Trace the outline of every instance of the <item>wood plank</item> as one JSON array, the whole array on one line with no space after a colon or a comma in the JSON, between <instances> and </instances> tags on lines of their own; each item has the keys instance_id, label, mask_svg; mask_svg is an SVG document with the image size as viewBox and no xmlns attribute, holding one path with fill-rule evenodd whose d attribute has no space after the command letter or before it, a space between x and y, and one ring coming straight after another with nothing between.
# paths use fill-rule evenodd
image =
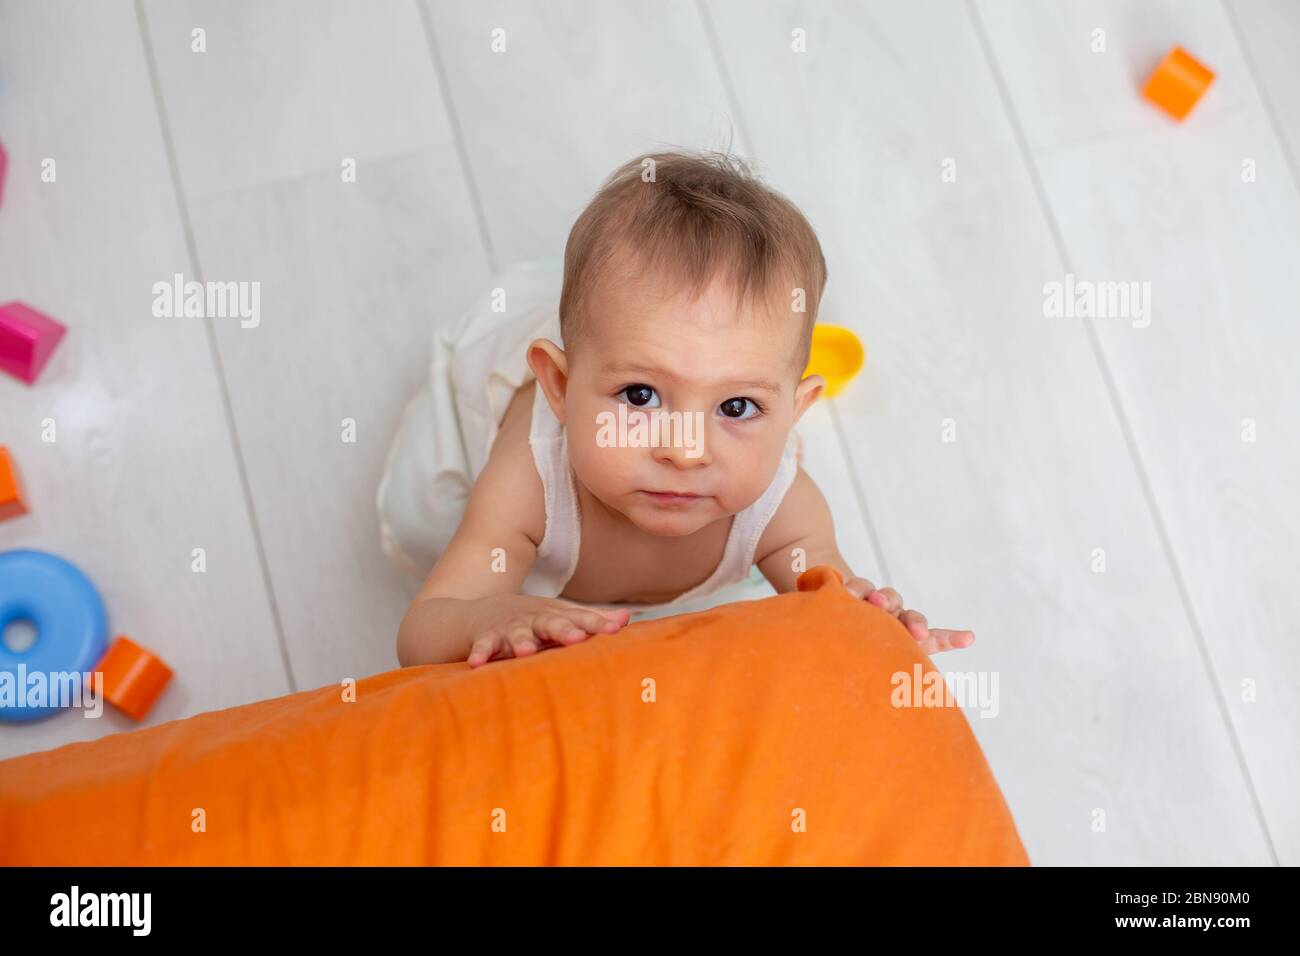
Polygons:
<instances>
[{"instance_id":1,"label":"wood plank","mask_svg":"<svg viewBox=\"0 0 1300 956\"><path fill-rule=\"evenodd\" d=\"M239 0L217 3L201 0L147 0L145 6L160 74L166 78L164 93L187 197L193 199L320 172L338 173L343 156L364 164L448 144L449 134L418 9L405 0L380 0L359 4L338 0ZM206 53L193 52L193 30L205 30Z\"/></svg>"},{"instance_id":2,"label":"wood plank","mask_svg":"<svg viewBox=\"0 0 1300 956\"><path fill-rule=\"evenodd\" d=\"M1223 8L1220 4L1159 2L1143 5L1140 18L1128 4L1105 4L1086 12L1066 4L980 7L1064 245L1068 267L1084 279L1150 283L1152 309L1148 328L1113 319L1091 319L1091 328L1119 395L1147 491L1176 564L1190 655L1215 676L1212 689L1181 689L1230 716L1269 827L1278 860L1300 862L1300 823L1293 796L1300 785L1300 750L1293 745L1300 727L1300 652L1288 629L1298 610L1291 572L1300 565L1300 505L1293 490L1300 459L1293 424L1300 413L1300 387L1288 361L1300 348L1295 303L1300 296L1300 195ZM1207 96L1181 125L1141 101L1136 91L1148 69L1176 41L1195 53L1219 73ZM1115 56L1083 53L1078 39L1098 23L1111 23ZM1255 161L1256 181L1243 181L1245 158ZM1259 431L1256 441L1243 440L1248 418ZM1085 137L1065 118L1086 116ZM1258 702L1247 699L1246 682L1255 684Z\"/></svg>"},{"instance_id":3,"label":"wood plank","mask_svg":"<svg viewBox=\"0 0 1300 956\"><path fill-rule=\"evenodd\" d=\"M225 322L217 333L281 615L298 686L303 688L395 668L395 634L416 586L381 553L375 495L388 449L406 401L426 377L430 335L438 322L460 313L464 297L486 283L486 270L453 152L432 150L367 165L356 184L343 185L332 172L190 202L204 270L213 278L261 281L264 313L256 330ZM355 421L355 442L344 441L344 419Z\"/></svg>"},{"instance_id":4,"label":"wood plank","mask_svg":"<svg viewBox=\"0 0 1300 956\"><path fill-rule=\"evenodd\" d=\"M0 549L33 548L57 553L79 566L100 589L114 633L126 633L165 659L176 675L145 723L152 724L281 694L289 689L204 323L199 319L153 317L152 284L188 267L185 244L134 9L129 3L4 3L0 11L0 85L3 140L11 158L0 221L0 302L19 298L65 322L69 331L34 387L0 375L0 440L10 447L26 477L31 515L0 524ZM25 727L0 723L0 759L134 728L132 720L110 709L96 721L69 712ZM56 182L41 182L41 161L56 160ZM206 573L193 573L191 551L206 550ZM42 441L43 420L54 419L56 442Z\"/></svg>"},{"instance_id":5,"label":"wood plank","mask_svg":"<svg viewBox=\"0 0 1300 956\"><path fill-rule=\"evenodd\" d=\"M150 4L147 9L170 121L177 133L177 156L204 279L260 282L263 316L257 329L220 322L216 334L296 684L305 688L395 667L395 630L415 587L382 555L374 499L387 449L405 403L426 375L431 334L439 321L451 319L486 280L483 248L418 8L407 3L330 4ZM209 53L189 53L189 28L201 22L208 29ZM356 182L343 182L342 158L358 160ZM344 418L356 421L356 442L344 441Z\"/></svg>"},{"instance_id":6,"label":"wood plank","mask_svg":"<svg viewBox=\"0 0 1300 956\"><path fill-rule=\"evenodd\" d=\"M1300 72L1297 68L1296 50L1300 48L1300 5L1291 0L1227 0L1225 7L1236 32L1265 108L1281 139L1293 179L1300 181ZM1274 169L1266 172L1281 176L1282 170Z\"/></svg>"},{"instance_id":7,"label":"wood plank","mask_svg":"<svg viewBox=\"0 0 1300 956\"><path fill-rule=\"evenodd\" d=\"M676 0L649 5L582 2L540 5L521 0L425 2L497 263L559 256L574 220L610 173L628 159L672 146L721 147L733 133L725 113L725 98L694 4ZM505 53L492 52L493 30L504 30Z\"/></svg>"}]
</instances>

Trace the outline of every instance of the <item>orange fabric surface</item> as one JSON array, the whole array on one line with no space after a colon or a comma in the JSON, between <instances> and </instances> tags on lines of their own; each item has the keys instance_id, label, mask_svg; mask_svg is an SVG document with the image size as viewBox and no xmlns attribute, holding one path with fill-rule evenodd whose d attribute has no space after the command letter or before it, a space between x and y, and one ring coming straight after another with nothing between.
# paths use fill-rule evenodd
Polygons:
<instances>
[{"instance_id":1,"label":"orange fabric surface","mask_svg":"<svg viewBox=\"0 0 1300 956\"><path fill-rule=\"evenodd\" d=\"M360 680L353 703L334 685L0 762L0 862L4 864L149 865L159 864L776 865L1022 865L1028 862L1008 808L960 708L892 706L892 674L931 664L896 618L844 591L839 573L825 565L803 573L797 592L631 625L620 633L472 669L465 662L397 670ZM194 831L195 809L202 809L205 832Z\"/></svg>"}]
</instances>

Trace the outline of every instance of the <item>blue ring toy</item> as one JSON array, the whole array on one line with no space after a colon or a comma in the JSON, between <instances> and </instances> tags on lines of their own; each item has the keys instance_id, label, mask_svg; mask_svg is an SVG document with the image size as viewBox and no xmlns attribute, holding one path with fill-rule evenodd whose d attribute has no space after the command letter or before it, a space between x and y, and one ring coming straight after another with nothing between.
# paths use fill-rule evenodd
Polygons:
<instances>
[{"instance_id":1,"label":"blue ring toy","mask_svg":"<svg viewBox=\"0 0 1300 956\"><path fill-rule=\"evenodd\" d=\"M103 600L90 580L74 565L52 554L33 550L13 550L0 553L0 635L13 620L28 619L35 625L36 639L30 649L14 654L0 642L0 721L23 723L47 717L61 709L56 702L48 706L17 706L25 691L18 686L18 665L24 665L26 673L91 672L106 651L108 626ZM51 696L47 677L47 701Z\"/></svg>"}]
</instances>

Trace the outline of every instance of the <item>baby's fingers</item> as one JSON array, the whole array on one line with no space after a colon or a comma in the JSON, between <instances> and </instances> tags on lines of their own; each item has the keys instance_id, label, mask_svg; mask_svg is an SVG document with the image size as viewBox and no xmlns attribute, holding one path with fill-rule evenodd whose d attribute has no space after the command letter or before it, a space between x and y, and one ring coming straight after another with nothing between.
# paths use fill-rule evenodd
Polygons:
<instances>
[{"instance_id":1,"label":"baby's fingers","mask_svg":"<svg viewBox=\"0 0 1300 956\"><path fill-rule=\"evenodd\" d=\"M557 612L539 616L534 623L534 631L538 636L560 644L569 644L585 640L588 635L586 631L567 616Z\"/></svg>"},{"instance_id":2,"label":"baby's fingers","mask_svg":"<svg viewBox=\"0 0 1300 956\"><path fill-rule=\"evenodd\" d=\"M626 607L618 607L620 608L607 614L603 614L599 611L582 611L583 628L594 633L613 633L628 623L628 619L632 616Z\"/></svg>"},{"instance_id":3,"label":"baby's fingers","mask_svg":"<svg viewBox=\"0 0 1300 956\"><path fill-rule=\"evenodd\" d=\"M928 642L934 645L933 650L928 650L927 653L950 650L963 649L974 643L975 639L974 633L969 630L945 629L930 629Z\"/></svg>"},{"instance_id":4,"label":"baby's fingers","mask_svg":"<svg viewBox=\"0 0 1300 956\"><path fill-rule=\"evenodd\" d=\"M580 627L593 634L600 633L613 633L626 624L630 615L627 609L619 609L606 614L586 608L572 607L563 612L576 626Z\"/></svg>"},{"instance_id":5,"label":"baby's fingers","mask_svg":"<svg viewBox=\"0 0 1300 956\"><path fill-rule=\"evenodd\" d=\"M900 594L893 588L886 587L870 592L867 596L867 600L889 613L899 616L904 604Z\"/></svg>"},{"instance_id":6,"label":"baby's fingers","mask_svg":"<svg viewBox=\"0 0 1300 956\"><path fill-rule=\"evenodd\" d=\"M566 645L581 642L591 634L616 631L621 625L620 621L592 610L575 606L559 608L539 615L533 620L532 629L537 638L545 643Z\"/></svg>"},{"instance_id":7,"label":"baby's fingers","mask_svg":"<svg viewBox=\"0 0 1300 956\"><path fill-rule=\"evenodd\" d=\"M975 631L951 631L944 627L933 627L930 631L931 638L938 645L940 650L959 650L966 648L975 643Z\"/></svg>"},{"instance_id":8,"label":"baby's fingers","mask_svg":"<svg viewBox=\"0 0 1300 956\"><path fill-rule=\"evenodd\" d=\"M936 628L929 628L925 617L920 611L906 610L899 615L899 619L917 641L922 651L928 654L968 647L974 643L975 637L973 631Z\"/></svg>"},{"instance_id":9,"label":"baby's fingers","mask_svg":"<svg viewBox=\"0 0 1300 956\"><path fill-rule=\"evenodd\" d=\"M918 642L925 642L929 637L930 633L925 615L918 611L909 609L898 614L898 619Z\"/></svg>"},{"instance_id":10,"label":"baby's fingers","mask_svg":"<svg viewBox=\"0 0 1300 956\"><path fill-rule=\"evenodd\" d=\"M476 667L489 662L500 647L501 641L500 636L494 633L490 633L473 640L467 660L471 667Z\"/></svg>"},{"instance_id":11,"label":"baby's fingers","mask_svg":"<svg viewBox=\"0 0 1300 956\"><path fill-rule=\"evenodd\" d=\"M875 590L874 584L867 579L855 576L849 578L844 585L846 591L854 597L858 599L864 599Z\"/></svg>"},{"instance_id":12,"label":"baby's fingers","mask_svg":"<svg viewBox=\"0 0 1300 956\"><path fill-rule=\"evenodd\" d=\"M533 620L519 622L509 626L506 631L506 636L510 649L515 657L525 657L537 653L541 639L535 634Z\"/></svg>"}]
</instances>

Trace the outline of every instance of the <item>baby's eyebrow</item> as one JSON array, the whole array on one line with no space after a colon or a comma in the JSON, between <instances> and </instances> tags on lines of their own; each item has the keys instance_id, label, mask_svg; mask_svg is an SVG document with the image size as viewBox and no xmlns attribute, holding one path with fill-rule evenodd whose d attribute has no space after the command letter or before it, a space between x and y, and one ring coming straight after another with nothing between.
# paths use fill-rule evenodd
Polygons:
<instances>
[{"instance_id":1,"label":"baby's eyebrow","mask_svg":"<svg viewBox=\"0 0 1300 956\"><path fill-rule=\"evenodd\" d=\"M672 380L680 380L679 376L665 370L636 364L619 364L607 368L607 374L612 375L620 375L628 373L636 373L658 378ZM780 387L769 380L759 379L727 381L716 383L718 389L730 388L756 389L776 393L780 393Z\"/></svg>"}]
</instances>

